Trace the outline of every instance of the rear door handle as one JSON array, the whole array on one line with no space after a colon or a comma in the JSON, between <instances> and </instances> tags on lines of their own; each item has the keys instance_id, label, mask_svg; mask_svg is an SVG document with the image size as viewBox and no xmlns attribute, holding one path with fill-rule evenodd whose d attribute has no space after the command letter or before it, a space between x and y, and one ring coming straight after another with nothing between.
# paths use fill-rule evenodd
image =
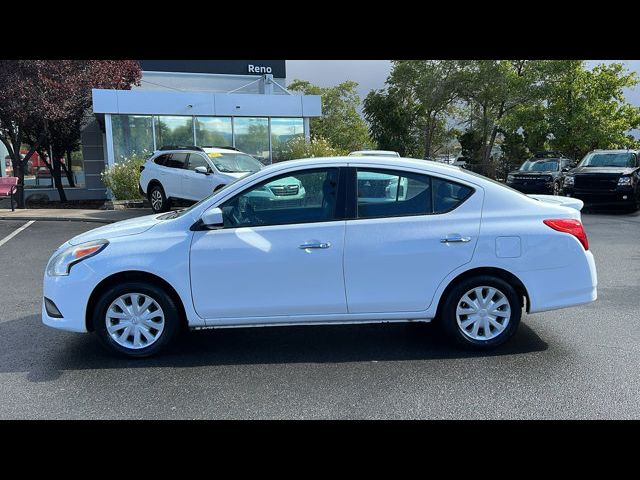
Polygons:
<instances>
[{"instance_id":1,"label":"rear door handle","mask_svg":"<svg viewBox=\"0 0 640 480\"><path fill-rule=\"evenodd\" d=\"M330 247L332 243L326 242L308 242L310 243L306 243L299 246L300 249L326 249Z\"/></svg>"},{"instance_id":2,"label":"rear door handle","mask_svg":"<svg viewBox=\"0 0 640 480\"><path fill-rule=\"evenodd\" d=\"M441 239L441 243L466 243L470 241L471 237L466 236L462 236L459 234L448 234L446 237Z\"/></svg>"}]
</instances>

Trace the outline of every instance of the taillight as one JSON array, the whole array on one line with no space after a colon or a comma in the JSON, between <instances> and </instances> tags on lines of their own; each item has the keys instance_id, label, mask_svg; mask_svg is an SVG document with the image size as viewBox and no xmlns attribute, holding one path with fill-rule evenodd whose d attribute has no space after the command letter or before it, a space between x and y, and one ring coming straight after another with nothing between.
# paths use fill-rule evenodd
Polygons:
<instances>
[{"instance_id":1,"label":"taillight","mask_svg":"<svg viewBox=\"0 0 640 480\"><path fill-rule=\"evenodd\" d=\"M543 220L544 224L557 231L568 233L575 236L583 246L585 250L589 249L588 241L586 233L581 222L573 219L551 219L549 220Z\"/></svg>"}]
</instances>

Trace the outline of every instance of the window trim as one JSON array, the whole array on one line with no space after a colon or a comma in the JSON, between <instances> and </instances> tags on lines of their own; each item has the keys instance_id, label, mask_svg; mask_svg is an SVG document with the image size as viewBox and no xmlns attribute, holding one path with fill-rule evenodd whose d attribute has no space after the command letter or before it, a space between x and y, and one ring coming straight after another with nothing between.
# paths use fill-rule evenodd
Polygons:
<instances>
[{"instance_id":1,"label":"window trim","mask_svg":"<svg viewBox=\"0 0 640 480\"><path fill-rule=\"evenodd\" d=\"M344 218L347 220L366 220L390 218L415 217L441 215L449 213L457 209L476 193L476 188L472 186L456 180L452 180L432 173L418 172L390 167L383 166L375 167L361 166L363 167L346 167L354 171L350 176L350 184L348 190L349 196L347 200L348 206L344 209L349 212L350 216ZM469 194L455 206L444 211L436 212L412 214L383 215L377 216L358 217L357 177L358 170L373 172L385 173L385 171L425 176L429 178L430 187L434 178L463 186L470 189ZM432 211L433 209L433 198L432 200Z\"/></svg>"},{"instance_id":2,"label":"window trim","mask_svg":"<svg viewBox=\"0 0 640 480\"><path fill-rule=\"evenodd\" d=\"M348 167L332 166L318 167L312 166L309 168L303 168L276 174L258 182L252 184L230 197L225 199L213 207L222 209L224 205L249 191L256 189L279 178L296 175L301 172L308 173L316 171L324 171L333 169L337 170L338 175L336 197L336 202L332 218L327 220L309 221L308 220L295 222L261 225L256 225L252 224L232 226L221 226L210 229L202 224L200 218L192 227L193 230L230 230L242 228L281 227L293 225L311 224L337 222L345 220L345 210L346 198L344 186L345 182L343 179L344 175L343 171Z\"/></svg>"}]
</instances>

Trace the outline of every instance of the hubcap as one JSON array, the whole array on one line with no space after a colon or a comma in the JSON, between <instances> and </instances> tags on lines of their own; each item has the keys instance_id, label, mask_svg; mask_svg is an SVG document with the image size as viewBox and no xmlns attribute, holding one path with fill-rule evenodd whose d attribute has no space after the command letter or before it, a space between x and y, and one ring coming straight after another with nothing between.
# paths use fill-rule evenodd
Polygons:
<instances>
[{"instance_id":1,"label":"hubcap","mask_svg":"<svg viewBox=\"0 0 640 480\"><path fill-rule=\"evenodd\" d=\"M162 196L160 191L155 189L152 193L151 198L151 202L154 209L159 210L162 206Z\"/></svg>"},{"instance_id":2,"label":"hubcap","mask_svg":"<svg viewBox=\"0 0 640 480\"><path fill-rule=\"evenodd\" d=\"M163 311L159 304L152 298L147 295L139 293L128 293L120 296L111 303L107 311L105 320L108 333L117 344L129 349L140 349L151 345L159 339L163 331L165 322Z\"/></svg>"},{"instance_id":3,"label":"hubcap","mask_svg":"<svg viewBox=\"0 0 640 480\"><path fill-rule=\"evenodd\" d=\"M458 303L456 311L457 324L464 335L474 340L486 341L499 336L507 327L511 313L509 301L501 291L493 287L481 286L470 290L464 294Z\"/></svg>"}]
</instances>

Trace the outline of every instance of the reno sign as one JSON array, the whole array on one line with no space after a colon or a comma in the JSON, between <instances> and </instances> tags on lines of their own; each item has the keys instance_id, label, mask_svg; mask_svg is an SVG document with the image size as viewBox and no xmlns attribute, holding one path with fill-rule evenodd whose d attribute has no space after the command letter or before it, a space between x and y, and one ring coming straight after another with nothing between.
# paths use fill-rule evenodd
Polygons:
<instances>
[{"instance_id":1,"label":"reno sign","mask_svg":"<svg viewBox=\"0 0 640 480\"><path fill-rule=\"evenodd\" d=\"M149 72L168 72L191 73L217 74L238 75L256 75L271 74L276 78L286 78L286 60L139 60L142 70Z\"/></svg>"}]
</instances>

